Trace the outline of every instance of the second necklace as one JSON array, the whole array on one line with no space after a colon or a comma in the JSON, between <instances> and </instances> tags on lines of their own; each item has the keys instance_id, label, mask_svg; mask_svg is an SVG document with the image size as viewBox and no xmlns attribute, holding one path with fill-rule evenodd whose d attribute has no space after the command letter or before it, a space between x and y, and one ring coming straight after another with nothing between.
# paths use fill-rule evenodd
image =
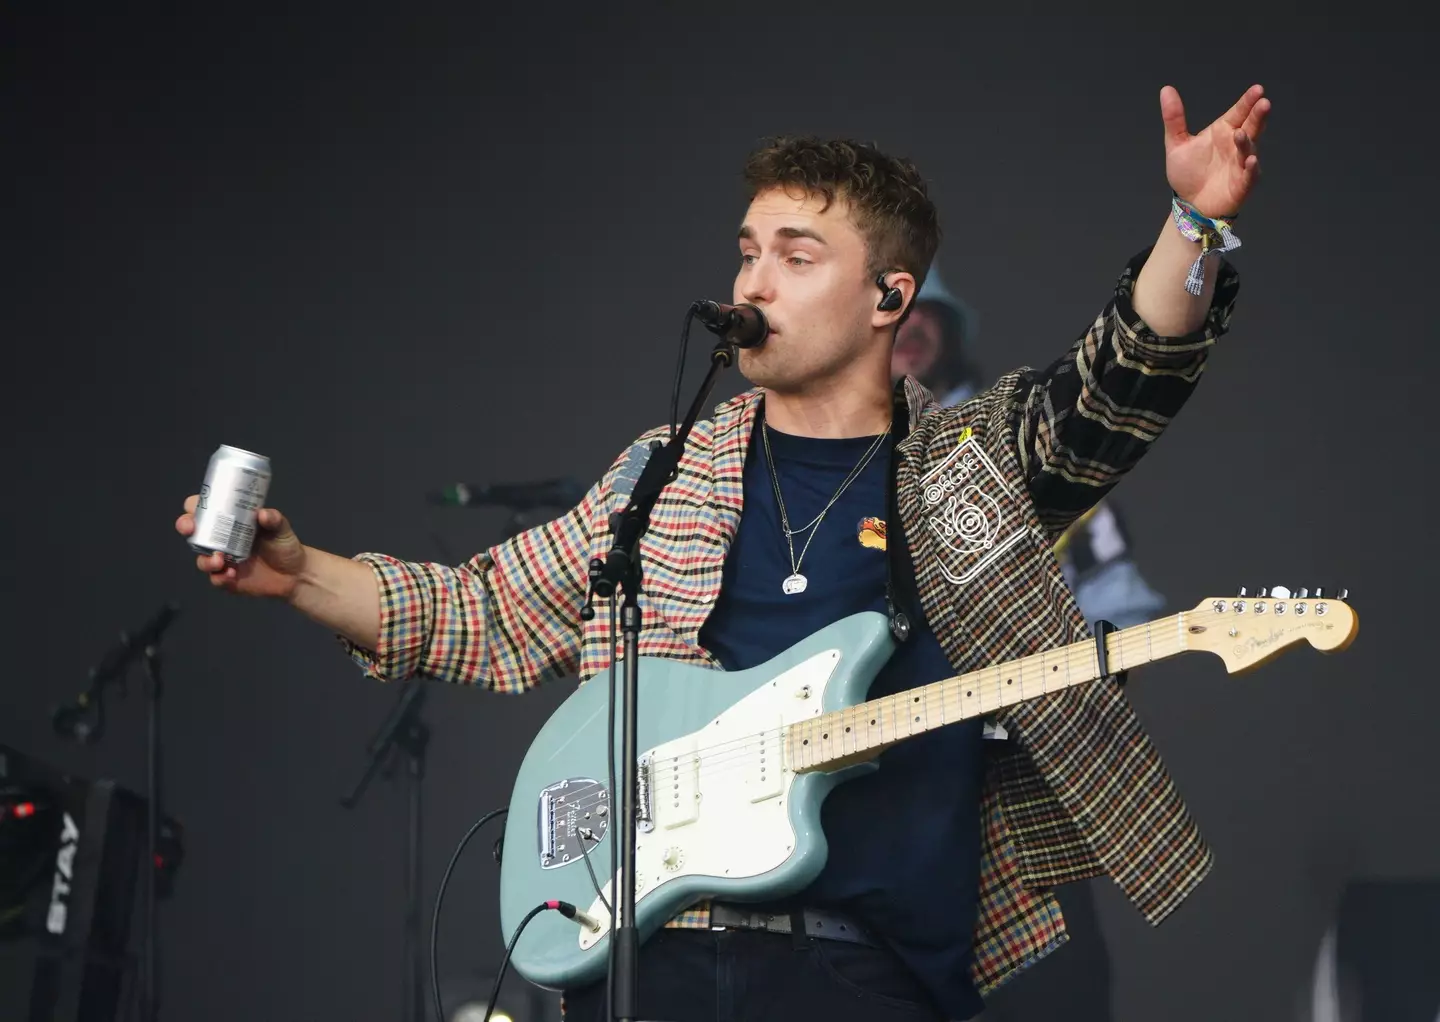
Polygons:
<instances>
[{"instance_id":1,"label":"second necklace","mask_svg":"<svg viewBox=\"0 0 1440 1022\"><path fill-rule=\"evenodd\" d=\"M797 530L791 529L781 491L769 440L769 425L762 422L762 438L768 467L790 558L792 572L782 583L782 591L789 596L805 592L809 581L799 570L811 541L827 513L873 458L890 432L889 427L876 438L857 464L844 479L835 493L816 517L807 525ZM793 544L793 535L807 530L811 530L797 559Z\"/></svg>"}]
</instances>

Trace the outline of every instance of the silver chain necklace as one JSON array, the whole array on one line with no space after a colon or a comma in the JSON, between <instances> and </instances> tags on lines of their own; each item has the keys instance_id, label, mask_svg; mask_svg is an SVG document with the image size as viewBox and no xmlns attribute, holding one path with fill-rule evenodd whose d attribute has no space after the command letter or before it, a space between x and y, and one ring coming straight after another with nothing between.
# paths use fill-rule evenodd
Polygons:
<instances>
[{"instance_id":1,"label":"silver chain necklace","mask_svg":"<svg viewBox=\"0 0 1440 1022\"><path fill-rule=\"evenodd\" d=\"M789 596L805 592L809 581L799 570L809 546L825 516L845 491L862 472L875 455L890 432L890 426L876 438L857 465L849 473L833 496L816 517L807 525L799 529L791 529L781 491L768 436L769 431L768 424L762 422L762 438L768 467L787 544L792 572L782 583L782 591ZM793 545L793 536L812 529L797 559Z\"/></svg>"}]
</instances>

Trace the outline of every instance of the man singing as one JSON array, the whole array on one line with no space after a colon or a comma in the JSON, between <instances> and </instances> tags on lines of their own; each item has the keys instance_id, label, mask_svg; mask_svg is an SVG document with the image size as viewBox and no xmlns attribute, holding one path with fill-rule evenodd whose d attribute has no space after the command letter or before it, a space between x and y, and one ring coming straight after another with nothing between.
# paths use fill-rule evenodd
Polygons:
<instances>
[{"instance_id":1,"label":"man singing","mask_svg":"<svg viewBox=\"0 0 1440 1022\"><path fill-rule=\"evenodd\" d=\"M1166 173L1174 196L1157 240L1123 269L1112 296L1080 338L1049 368L1012 371L974 400L946 409L911 379L891 388L891 346L939 245L938 216L913 165L854 142L780 139L751 154L744 171L751 200L740 227L733 301L762 307L774 330L762 347L741 351L740 369L755 388L722 405L693 431L678 475L658 501L642 550L646 583L639 653L738 671L764 662L823 626L868 609L911 625L869 693L877 697L1083 639L1087 628L1052 553L1052 544L1137 462L1194 389L1213 343L1227 330L1238 280L1219 255L1239 244L1229 228L1259 173L1255 146L1271 107L1257 85L1203 132L1189 135L1179 95L1167 86L1160 94ZM1152 924L1166 918L1207 874L1212 857L1125 697L1108 679L1018 704L996 715L1006 741L983 741L980 721L933 730L880 754L880 769L836 788L823 807L830 855L817 881L781 906L694 905L648 941L640 952L640 1017L675 1020L967 1020L982 1011L982 997L1067 939L1052 886L1107 873ZM236 568L217 555L197 558L217 588L283 600L339 635L370 676L391 680L423 676L518 692L569 673L592 678L615 654L606 612L582 622L589 560L610 549L608 515L624 507L636 470L663 426L629 447L572 512L450 568L365 553L349 559L304 546L278 510L263 509L255 555ZM568 1017L588 1021L606 1016L604 983L567 992ZM176 530L192 532L193 495Z\"/></svg>"}]
</instances>

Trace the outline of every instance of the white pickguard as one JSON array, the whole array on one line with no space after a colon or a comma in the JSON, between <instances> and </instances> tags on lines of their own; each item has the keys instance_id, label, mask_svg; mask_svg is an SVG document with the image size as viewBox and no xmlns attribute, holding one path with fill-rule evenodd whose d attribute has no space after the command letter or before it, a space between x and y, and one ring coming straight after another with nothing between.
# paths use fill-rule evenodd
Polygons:
<instances>
[{"instance_id":1,"label":"white pickguard","mask_svg":"<svg viewBox=\"0 0 1440 1022\"><path fill-rule=\"evenodd\" d=\"M636 907L667 883L685 877L743 878L761 875L781 865L795 849L795 834L785 806L795 775L785 757L784 727L823 713L823 697L841 656L834 648L815 655L762 685L700 730L655 747L647 754L652 766L653 831L636 835ZM609 931L609 913L598 895L587 910L600 924L600 930L579 929L580 948L589 949ZM613 881L604 885L605 898L612 901ZM611 836L620 840L618 827Z\"/></svg>"}]
</instances>

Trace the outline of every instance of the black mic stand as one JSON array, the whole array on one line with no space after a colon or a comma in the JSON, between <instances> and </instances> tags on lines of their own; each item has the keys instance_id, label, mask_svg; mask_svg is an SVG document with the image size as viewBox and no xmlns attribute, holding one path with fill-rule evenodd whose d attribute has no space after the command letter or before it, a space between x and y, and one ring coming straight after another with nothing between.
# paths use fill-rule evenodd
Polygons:
<instances>
[{"instance_id":1,"label":"black mic stand","mask_svg":"<svg viewBox=\"0 0 1440 1022\"><path fill-rule=\"evenodd\" d=\"M639 545L661 492L676 476L687 439L721 369L734 364L735 346L722 339L714 346L709 369L682 425L666 444L654 450L637 481L626 509L613 515L610 522L614 543L605 561L596 557L590 564L591 594L603 598L613 598L618 587L625 593L621 611L624 669L623 691L620 853L618 866L620 906L616 928L610 935L611 974L614 978L610 996L615 1022L637 1022L637 1009L639 940L635 921L635 860L638 776L637 722L638 646L642 618L638 601L642 578ZM595 615L588 597L581 616L588 621Z\"/></svg>"},{"instance_id":2,"label":"black mic stand","mask_svg":"<svg viewBox=\"0 0 1440 1022\"><path fill-rule=\"evenodd\" d=\"M426 693L425 682L407 683L367 750L369 758L367 768L351 793L340 800L343 807L353 810L377 772L396 757L403 757L408 806L408 828L406 862L406 907L404 933L405 981L402 998L404 1022L426 1022L423 976L423 950L421 937L421 786L430 731L419 715Z\"/></svg>"},{"instance_id":3,"label":"black mic stand","mask_svg":"<svg viewBox=\"0 0 1440 1022\"><path fill-rule=\"evenodd\" d=\"M143 656L145 671L149 684L147 740L147 793L148 799L145 903L146 909L144 954L145 958L145 976L140 1015L142 1022L157 1022L159 1013L158 946L158 884L159 880L158 849L161 814L160 793L160 713L162 690L161 657L158 638L144 647Z\"/></svg>"},{"instance_id":4,"label":"black mic stand","mask_svg":"<svg viewBox=\"0 0 1440 1022\"><path fill-rule=\"evenodd\" d=\"M149 689L147 696L146 783L147 808L144 895L145 899L142 973L139 979L140 1022L157 1022L159 1015L158 924L159 872L157 861L161 815L161 701L163 690L160 645L164 633L180 610L175 604L167 604L134 635L121 631L120 640L90 673L90 687L78 697L74 706L60 708L54 712L54 724L61 733L86 745L99 740L104 730L103 692L108 683L119 682L123 688L128 667L138 651L143 661ZM87 720L93 708L95 721Z\"/></svg>"}]
</instances>

